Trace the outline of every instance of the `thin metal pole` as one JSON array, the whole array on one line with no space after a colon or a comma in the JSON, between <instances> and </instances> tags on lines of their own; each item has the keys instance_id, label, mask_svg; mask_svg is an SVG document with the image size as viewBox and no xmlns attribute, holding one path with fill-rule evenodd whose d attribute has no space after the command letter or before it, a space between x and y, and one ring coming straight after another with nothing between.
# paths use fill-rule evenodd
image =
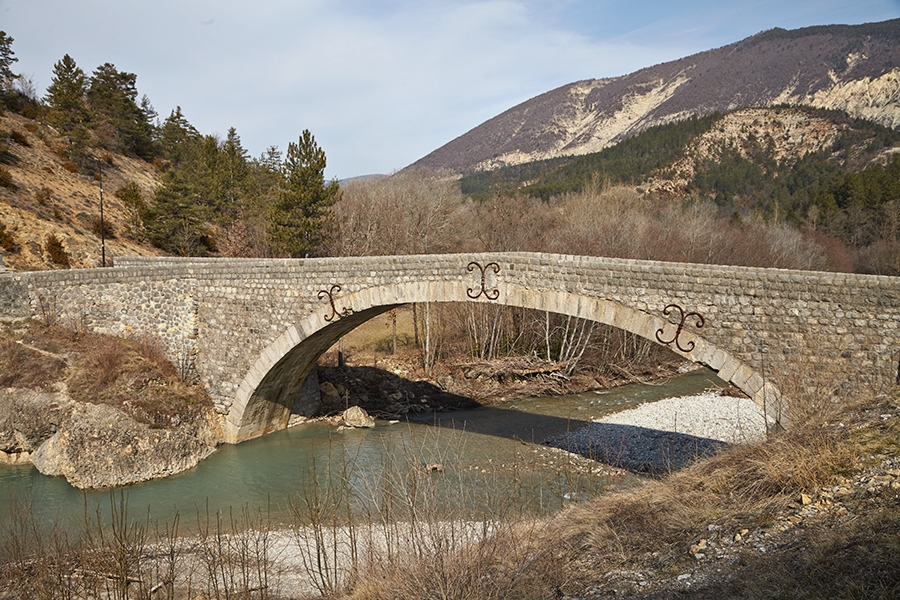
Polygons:
<instances>
[{"instance_id":1,"label":"thin metal pole","mask_svg":"<svg viewBox=\"0 0 900 600\"><path fill-rule=\"evenodd\" d=\"M105 229L103 205L103 189L102 166L98 168L100 187L100 206L101 250L101 266L106 268L105 253Z\"/></svg>"}]
</instances>

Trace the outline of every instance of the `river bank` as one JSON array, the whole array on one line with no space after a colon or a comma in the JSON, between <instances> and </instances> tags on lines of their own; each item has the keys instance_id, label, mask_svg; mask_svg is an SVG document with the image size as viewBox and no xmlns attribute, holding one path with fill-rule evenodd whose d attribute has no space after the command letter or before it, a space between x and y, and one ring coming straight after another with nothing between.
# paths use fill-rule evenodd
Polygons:
<instances>
[{"instance_id":1,"label":"river bank","mask_svg":"<svg viewBox=\"0 0 900 600\"><path fill-rule=\"evenodd\" d=\"M131 593L165 585L166 564L193 565L174 582L214 599L265 586L269 597L297 598L326 584L342 593L343 575L350 573L356 600L414 596L441 580L460 589L489 583L511 589L528 584L516 597L595 599L631 594L650 598L716 589L721 597L741 596L732 580L754 589L763 581L770 591L793 582L775 579L789 563L796 573L815 572L823 557L839 556L854 572L829 559L826 573L842 569L848 579L883 590L897 583L890 553L891 536L897 535L900 482L900 401L896 397L842 413L826 423L775 436L767 443L746 443L634 487L603 489L600 496L572 494L571 501L540 519L520 510L509 494L473 482L467 474L480 473L485 482L495 482L503 461L476 450L476 460L447 461L448 449L462 447L444 438L431 438L445 430L423 429L444 455L445 471L423 468L425 456L412 461L418 468L400 470L410 488L390 487L397 508L416 498L419 543L428 541L427 533L456 531L449 523L478 523L484 538L438 537L439 543L415 546L402 535L407 518L394 527L376 511L357 522L356 564L348 571L334 557L353 557L347 529L322 511L316 527L286 524L249 509L222 510L199 506L200 536L188 532L183 519L180 531L157 525L125 539L136 548L118 557L153 557L142 572L131 575ZM59 557L45 547L46 556L20 573L9 563L0 576L7 586L82 585L116 555L98 549ZM266 442L288 436L284 432L228 450L235 456L256 452L250 472L238 473L230 466L231 479L214 473L210 480L240 496L234 484L245 478L254 489L267 485L258 477L261 466L277 457L299 456L308 453L292 444L270 449ZM338 431L312 424L323 436L311 447L326 448L313 465L342 447L351 449L352 465L371 458L357 449L360 441L382 433L407 431L407 425L378 425L375 429ZM461 491L481 490L494 508L482 520L434 511L461 506L425 493L444 482ZM650 408L671 403L665 399L597 418L609 423L676 428L652 416ZM366 549L366 536L390 532L395 554L371 556ZM718 422L717 408L728 418L736 412L718 398L709 398L705 410L709 422ZM319 498L341 498L340 489L319 488ZM60 572L71 573L74 565L82 576L77 580L55 577ZM683 409L669 409L659 414L678 413L677 432L682 432ZM693 393L672 403L697 403ZM495 519L506 519L507 529L494 527ZM140 513L142 502L135 493L131 498ZM279 466L280 479L293 468ZM93 582L108 589L114 580ZM499 467L482 474L480 466ZM522 453L532 449L516 442ZM374 480L391 483L376 473Z\"/></svg>"},{"instance_id":2,"label":"river bank","mask_svg":"<svg viewBox=\"0 0 900 600\"><path fill-rule=\"evenodd\" d=\"M228 490L231 497L247 498L237 482L245 481L271 495L270 505L262 497L263 507L278 504L283 493L262 477L263 463L274 464L275 457L306 456L312 463L337 474L338 488L331 487L327 479L294 491L291 515L286 519L250 503L245 508L222 509L215 502L182 512L179 546L171 547L171 521L129 534L142 555L155 557L144 565L140 580L150 588L161 583L153 573L164 572L174 551L181 585L206 586L211 564L238 586L247 573L263 573L268 581L246 580L247 589L266 585L270 597L294 598L306 593L316 593L326 584L338 588L354 577L379 570L378 554L389 540L396 560L411 560L406 552L424 555L442 550L448 558L484 541L489 534L498 554L510 555L504 535L522 535L521 527L530 527L529 539L540 539L546 532L546 519L560 509L611 492L646 484L621 469L550 447L509 440L500 447L492 434L463 437L462 432L426 424L380 424L369 430L342 430L320 423L281 432L239 447L225 447L226 455L215 456L194 472L159 484L173 484L161 499L178 497L180 503L193 504L185 489L198 487L191 481L224 459L229 472L208 472L208 483ZM475 412L488 411L489 421L507 426L524 408L482 408ZM356 515L351 538L344 501L351 498L376 504ZM374 457L367 444L375 435L399 451L391 457ZM299 469L289 460L274 466L280 480L291 479ZM289 442L289 436L303 436L305 430L319 430L319 437L307 446ZM146 499L136 487L127 492L133 509L140 513ZM101 495L86 501L89 515L95 502L106 512L114 498ZM590 393L580 403L584 406L606 398L611 395ZM429 541L429 536L454 531L451 547L446 539ZM560 399L546 398L537 402L536 409L561 403ZM247 459L248 469L240 472L233 459ZM80 568L95 574L100 567L89 562ZM535 412L534 418L541 422L555 418ZM339 482L356 481L352 493ZM487 431L474 422L468 430ZM390 474L383 470L385 464L395 464ZM654 391L654 386L632 386L638 389ZM415 507L414 521L405 513ZM204 587L203 592L216 598L214 591ZM272 448L270 441L286 443ZM326 462L338 456L338 464ZM342 515L337 521L326 515ZM517 548L531 543L523 539ZM111 566L100 572L116 572Z\"/></svg>"}]
</instances>

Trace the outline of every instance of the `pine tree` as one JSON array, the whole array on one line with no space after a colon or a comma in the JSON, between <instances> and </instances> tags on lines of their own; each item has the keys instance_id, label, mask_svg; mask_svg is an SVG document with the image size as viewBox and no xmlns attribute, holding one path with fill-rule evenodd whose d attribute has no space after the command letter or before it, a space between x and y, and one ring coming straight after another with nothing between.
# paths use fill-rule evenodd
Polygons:
<instances>
[{"instance_id":1,"label":"pine tree","mask_svg":"<svg viewBox=\"0 0 900 600\"><path fill-rule=\"evenodd\" d=\"M201 203L195 188L181 172L170 170L163 175L163 184L156 188L152 202L142 207L140 216L149 240L156 246L169 252L184 256L203 256L215 250L215 245L208 232L210 213L209 208Z\"/></svg>"},{"instance_id":2,"label":"pine tree","mask_svg":"<svg viewBox=\"0 0 900 600\"><path fill-rule=\"evenodd\" d=\"M5 31L0 31L0 84L4 90L9 89L13 81L20 76L12 72L11 65L18 61L11 48L14 39L6 34Z\"/></svg>"},{"instance_id":3,"label":"pine tree","mask_svg":"<svg viewBox=\"0 0 900 600\"><path fill-rule=\"evenodd\" d=\"M243 148L241 140L234 127L228 130L227 136L222 146L222 157L221 164L223 181L224 201L224 212L229 218L234 219L245 210L245 200L248 180L250 173L247 151Z\"/></svg>"},{"instance_id":4,"label":"pine tree","mask_svg":"<svg viewBox=\"0 0 900 600\"><path fill-rule=\"evenodd\" d=\"M153 156L153 127L149 120L148 115L137 103L136 75L132 73L119 72L112 63L104 63L93 72L87 92L87 100L97 119L97 128L109 149L135 154L146 160Z\"/></svg>"},{"instance_id":5,"label":"pine tree","mask_svg":"<svg viewBox=\"0 0 900 600\"><path fill-rule=\"evenodd\" d=\"M86 103L87 81L84 73L67 53L63 58L54 65L51 83L47 90L45 101L50 110L49 117L51 123L60 129L63 133L70 134L80 129L84 129L88 121L89 113Z\"/></svg>"},{"instance_id":6,"label":"pine tree","mask_svg":"<svg viewBox=\"0 0 900 600\"><path fill-rule=\"evenodd\" d=\"M192 151L190 147L196 143L201 137L199 132L186 118L183 114L180 106L177 106L164 121L160 133L160 144L163 157L170 161L173 167L176 167L189 156Z\"/></svg>"},{"instance_id":7,"label":"pine tree","mask_svg":"<svg viewBox=\"0 0 900 600\"><path fill-rule=\"evenodd\" d=\"M326 159L324 151L318 147L313 136L308 130L304 130L297 143L290 143L280 170L281 179L270 214L269 231L269 243L274 255L284 257L301 257L314 253L327 238L327 227L330 207L338 200L340 190L336 180L326 184L324 174Z\"/></svg>"}]
</instances>

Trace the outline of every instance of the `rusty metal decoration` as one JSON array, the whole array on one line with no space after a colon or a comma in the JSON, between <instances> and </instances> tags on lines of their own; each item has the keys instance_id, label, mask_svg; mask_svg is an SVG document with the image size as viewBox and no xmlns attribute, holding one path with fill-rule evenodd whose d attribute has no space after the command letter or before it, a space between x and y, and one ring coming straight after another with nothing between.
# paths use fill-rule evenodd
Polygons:
<instances>
[{"instance_id":1,"label":"rusty metal decoration","mask_svg":"<svg viewBox=\"0 0 900 600\"><path fill-rule=\"evenodd\" d=\"M483 295L490 300L496 300L500 293L498 289L486 290L486 270L491 267L496 275L500 272L500 266L495 262L491 262L482 267L479 262L472 261L467 266L467 271L473 272L476 267L481 271L481 289L476 294L471 287L467 289L468 298L475 299Z\"/></svg>"},{"instance_id":2,"label":"rusty metal decoration","mask_svg":"<svg viewBox=\"0 0 900 600\"><path fill-rule=\"evenodd\" d=\"M337 284L333 284L329 290L320 290L318 294L318 299L328 298L331 307L332 313L324 318L328 322L332 321L336 316L339 319L343 317L349 316L354 313L351 308L344 307L341 311L337 310L335 305L334 294L341 291L341 287Z\"/></svg>"},{"instance_id":3,"label":"rusty metal decoration","mask_svg":"<svg viewBox=\"0 0 900 600\"><path fill-rule=\"evenodd\" d=\"M662 339L663 328L656 330L656 340L663 344L669 345L674 342L677 348L682 352L689 353L694 349L695 345L693 341L688 342L687 347L682 347L679 340L680 334L688 317L695 317L699 320L696 325L698 329L704 326L705 320L703 316L696 312L690 312L686 313L678 304L669 304L664 308L663 313L667 317L672 309L676 309L680 314L680 321L677 327L675 334L671 340L666 341Z\"/></svg>"}]
</instances>

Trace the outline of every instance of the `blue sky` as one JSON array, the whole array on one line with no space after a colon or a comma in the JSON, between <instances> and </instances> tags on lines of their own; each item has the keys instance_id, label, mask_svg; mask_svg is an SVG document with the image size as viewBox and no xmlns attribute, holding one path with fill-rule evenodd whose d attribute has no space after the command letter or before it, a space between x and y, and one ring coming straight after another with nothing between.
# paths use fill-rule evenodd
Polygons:
<instances>
[{"instance_id":1,"label":"blue sky","mask_svg":"<svg viewBox=\"0 0 900 600\"><path fill-rule=\"evenodd\" d=\"M67 52L87 74L106 61L137 76L138 93L147 95L162 118L180 105L187 119L203 133L223 135L234 126L251 156L258 156L270 145L283 149L309 128L328 157L327 177L343 178L398 170L506 109L548 90L578 80L624 75L638 69L735 42L765 29L873 22L900 17L900 0L770 0L733 2L729 0L258 0L254 2L227 0L0 0L0 28L14 39L15 71L31 78L41 95L50 83L53 65Z\"/></svg>"}]
</instances>

